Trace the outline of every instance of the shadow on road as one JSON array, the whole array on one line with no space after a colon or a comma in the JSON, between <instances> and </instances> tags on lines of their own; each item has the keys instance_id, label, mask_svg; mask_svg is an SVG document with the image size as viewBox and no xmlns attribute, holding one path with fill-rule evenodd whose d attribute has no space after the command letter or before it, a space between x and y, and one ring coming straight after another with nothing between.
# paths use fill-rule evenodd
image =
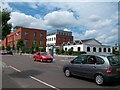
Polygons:
<instances>
[{"instance_id":1,"label":"shadow on road","mask_svg":"<svg viewBox=\"0 0 120 90\"><path fill-rule=\"evenodd\" d=\"M102 86L107 87L110 86L108 87L120 86L120 81L116 81L112 82L109 82ZM95 83L95 81L91 79L81 77L77 76L73 76L73 78L80 79L81 80L85 80L86 81Z\"/></svg>"},{"instance_id":2,"label":"shadow on road","mask_svg":"<svg viewBox=\"0 0 120 90\"><path fill-rule=\"evenodd\" d=\"M11 74L8 75L15 78L29 78L29 76L34 76L39 75L43 73L42 71L34 70L24 70L26 71L19 72L15 72Z\"/></svg>"}]
</instances>

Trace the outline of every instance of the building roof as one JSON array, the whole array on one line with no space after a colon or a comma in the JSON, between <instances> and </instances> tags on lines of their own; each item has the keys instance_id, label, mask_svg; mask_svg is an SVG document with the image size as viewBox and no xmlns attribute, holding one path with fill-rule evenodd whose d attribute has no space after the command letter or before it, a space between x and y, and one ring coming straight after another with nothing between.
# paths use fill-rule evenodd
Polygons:
<instances>
[{"instance_id":1,"label":"building roof","mask_svg":"<svg viewBox=\"0 0 120 90\"><path fill-rule=\"evenodd\" d=\"M72 32L70 31L58 30L55 30L47 32L47 36L58 34L61 35L72 36Z\"/></svg>"},{"instance_id":2,"label":"building roof","mask_svg":"<svg viewBox=\"0 0 120 90\"><path fill-rule=\"evenodd\" d=\"M101 43L95 39L93 38L91 39L80 40L76 40L72 42L64 43L65 46L66 44L69 45L75 45L84 44L88 44L88 42L93 41L97 42L100 46L101 45L103 44Z\"/></svg>"}]
</instances>

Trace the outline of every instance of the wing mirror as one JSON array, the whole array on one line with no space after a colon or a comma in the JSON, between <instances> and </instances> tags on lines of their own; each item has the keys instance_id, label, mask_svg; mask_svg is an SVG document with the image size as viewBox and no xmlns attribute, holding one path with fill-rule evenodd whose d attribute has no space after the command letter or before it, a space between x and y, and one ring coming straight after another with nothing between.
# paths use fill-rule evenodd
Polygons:
<instances>
[{"instance_id":1,"label":"wing mirror","mask_svg":"<svg viewBox=\"0 0 120 90\"><path fill-rule=\"evenodd\" d=\"M74 62L74 61L73 59L72 61L69 62L73 64Z\"/></svg>"}]
</instances>

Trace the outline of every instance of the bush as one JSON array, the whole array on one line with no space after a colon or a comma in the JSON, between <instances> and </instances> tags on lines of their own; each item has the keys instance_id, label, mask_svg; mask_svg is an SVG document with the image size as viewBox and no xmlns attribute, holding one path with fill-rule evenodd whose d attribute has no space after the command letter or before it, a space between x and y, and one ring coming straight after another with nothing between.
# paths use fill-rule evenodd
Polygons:
<instances>
[{"instance_id":1,"label":"bush","mask_svg":"<svg viewBox=\"0 0 120 90\"><path fill-rule=\"evenodd\" d=\"M56 48L55 51L56 54L59 54L60 50L59 48Z\"/></svg>"},{"instance_id":2,"label":"bush","mask_svg":"<svg viewBox=\"0 0 120 90\"><path fill-rule=\"evenodd\" d=\"M73 51L73 54L71 55L77 55L77 56L82 54L86 54L86 52L82 51L84 52L77 51Z\"/></svg>"},{"instance_id":3,"label":"bush","mask_svg":"<svg viewBox=\"0 0 120 90\"><path fill-rule=\"evenodd\" d=\"M69 49L68 52L69 55L72 55L73 53L73 49Z\"/></svg>"}]
</instances>

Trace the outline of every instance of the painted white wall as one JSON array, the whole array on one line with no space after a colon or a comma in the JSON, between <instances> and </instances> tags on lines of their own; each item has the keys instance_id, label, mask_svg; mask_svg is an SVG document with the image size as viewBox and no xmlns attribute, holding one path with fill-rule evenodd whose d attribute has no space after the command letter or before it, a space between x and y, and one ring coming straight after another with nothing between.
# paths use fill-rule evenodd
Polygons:
<instances>
[{"instance_id":1,"label":"painted white wall","mask_svg":"<svg viewBox=\"0 0 120 90\"><path fill-rule=\"evenodd\" d=\"M56 35L49 35L51 36L47 36L47 40L46 44L50 44L55 45L56 41ZM53 42L52 40L50 41L48 41L49 38L53 38ZM55 41L54 39L55 37Z\"/></svg>"},{"instance_id":2,"label":"painted white wall","mask_svg":"<svg viewBox=\"0 0 120 90\"><path fill-rule=\"evenodd\" d=\"M83 51L83 45L66 45L68 46L63 46L64 51L66 47L68 52L69 48L70 50L72 46L73 47L73 51L78 51L78 47L80 47L80 51Z\"/></svg>"},{"instance_id":3,"label":"painted white wall","mask_svg":"<svg viewBox=\"0 0 120 90\"><path fill-rule=\"evenodd\" d=\"M64 51L66 47L68 52L68 48L69 50L72 46L73 47L73 51L78 51L78 47L80 47L80 51L84 51L88 53L98 53L105 54L109 54L113 52L112 49L113 48L111 46L107 46L99 45L92 45L86 44L88 45L84 44L79 44L81 45L69 45L63 46ZM90 52L87 51L87 47L90 47ZM96 52L93 52L93 48L96 47ZM108 48L109 48L112 50L110 52L108 52ZM103 51L104 48L106 48L106 52ZM101 48L101 52L99 52L99 48Z\"/></svg>"}]
</instances>

